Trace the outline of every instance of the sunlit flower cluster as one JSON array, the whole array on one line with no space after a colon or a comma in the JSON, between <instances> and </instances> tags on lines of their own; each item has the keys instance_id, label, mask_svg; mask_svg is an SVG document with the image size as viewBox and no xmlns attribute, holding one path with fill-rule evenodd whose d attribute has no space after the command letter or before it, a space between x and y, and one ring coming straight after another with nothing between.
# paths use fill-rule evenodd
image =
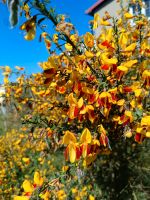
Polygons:
<instances>
[{"instance_id":1,"label":"sunlit flower cluster","mask_svg":"<svg viewBox=\"0 0 150 200\"><path fill-rule=\"evenodd\" d=\"M95 162L97 158L103 154L109 155L113 153L113 147L119 143L123 143L130 138L133 144L140 143L150 137L150 50L150 21L142 14L134 16L128 12L128 7L120 14L119 19L112 17L107 11L102 19L97 13L92 23L94 30L100 27L99 35L96 36L89 32L82 36L79 36L73 25L68 21L64 15L59 15L54 17L51 13L47 14L41 4L37 4L38 9L46 15L54 24L56 32L53 36L49 35L47 30L42 28L42 32L40 38L44 40L47 49L50 54L47 61L38 63L42 69L42 73L32 74L29 78L22 74L13 84L8 80L12 70L8 66L4 67L4 82L7 102L10 104L15 102L15 108L20 115L22 122L26 127L29 136L36 134L34 140L37 144L38 139L42 139L46 142L37 147L38 151L45 151L45 145L49 152L61 151L64 150L65 160L73 166L86 168L91 166ZM38 172L35 171L34 184L27 180L23 181L23 187L24 191L23 196L16 196L14 200L29 199L37 189L43 187L43 179ZM29 17L29 7L22 7L28 20L19 28L26 33L25 39L30 40L34 39L36 32L36 28L40 23L37 16ZM67 198L66 190L60 182L57 189L51 190L44 190L40 197L46 200L49 199L53 192L58 199L62 200ZM86 186L79 191L76 187L71 189L75 199L82 199L86 197L93 200L94 196L88 194ZM22 160L27 164L30 163L30 158L25 156ZM69 166L64 166L62 171L67 174ZM51 48L55 45L57 52ZM14 141L19 144L21 140ZM23 68L17 68L20 72ZM2 170L3 176L6 170ZM141 2L138 6L143 6ZM134 4L138 3L133 1Z\"/></svg>"},{"instance_id":2,"label":"sunlit flower cluster","mask_svg":"<svg viewBox=\"0 0 150 200\"><path fill-rule=\"evenodd\" d=\"M66 160L69 158L72 163L80 159L81 155L86 160L95 160L96 156L105 149L111 151L111 145L117 139L128 138L133 136L136 142L141 142L147 137L149 137L149 128L142 125L144 119L149 119L149 97L150 75L149 67L150 47L149 42L150 32L148 19L143 15L132 16L129 12L125 12L119 20L112 17L107 12L105 17L101 20L97 13L94 18L93 25L94 30L101 25L101 30L97 38L89 32L80 38L77 34L71 33L71 25L66 37L68 40L64 47L66 50L59 54L51 54L46 62L39 63L44 72L36 74L27 79L22 75L12 87L6 81L6 91L8 91L8 98L14 98L17 103L18 110L24 113L24 108L29 111L23 118L24 122L31 126L31 123L37 123L37 127L41 127L41 132L48 134L52 139L52 147L59 148L62 144L67 145L65 152ZM35 28L36 20L31 18L21 26L21 29L27 31L26 39L33 39ZM45 31L40 35L44 38L47 48L51 49L51 42L57 45L60 39L57 34L57 41L52 40L56 35L50 41L49 34ZM68 25L65 26L65 18L63 15L60 20L56 30L63 35L66 27L68 31ZM130 20L134 18L134 23Z\"/></svg>"}]
</instances>

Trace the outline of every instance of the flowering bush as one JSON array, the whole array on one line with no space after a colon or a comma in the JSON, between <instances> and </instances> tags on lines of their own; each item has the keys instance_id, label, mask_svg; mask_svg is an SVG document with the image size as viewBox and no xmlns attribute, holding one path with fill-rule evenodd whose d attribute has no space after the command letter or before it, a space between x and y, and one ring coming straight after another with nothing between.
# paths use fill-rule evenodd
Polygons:
<instances>
[{"instance_id":1,"label":"flowering bush","mask_svg":"<svg viewBox=\"0 0 150 200\"><path fill-rule=\"evenodd\" d=\"M73 197L75 194L79 197L84 197L92 196L92 187L89 180L85 183L83 188L78 186L78 178L76 175L76 170L70 171L69 173L69 166L63 164L65 164L62 160L62 156L59 152L54 155L47 154L48 147L41 137L39 139L38 134L34 134L34 140L24 133L25 130L19 133L15 130L13 130L0 137L0 159L1 163L0 170L0 194L2 199L13 199L17 200L26 199L35 198L38 196L39 199L49 199L50 197L60 199L65 199L67 195L67 189L69 189L70 193L69 195ZM74 177L73 179L70 179L70 175ZM35 142L35 138L39 140ZM32 182L32 175L34 180ZM23 192L21 191L23 187ZM22 187L19 186L22 185ZM64 186L67 185L67 187Z\"/></svg>"},{"instance_id":2,"label":"flowering bush","mask_svg":"<svg viewBox=\"0 0 150 200\"><path fill-rule=\"evenodd\" d=\"M101 26L98 38L88 31L84 36L79 36L75 28L64 15L57 15L53 9L48 10L47 5L37 0L23 3L20 8L27 18L24 24L21 25L20 29L25 32L25 40L31 40L35 38L36 28L40 27L42 31L40 39L44 41L47 49L50 54L47 61L39 63L44 72L35 74L28 77L22 74L13 85L9 80L11 71L8 67L4 69L4 83L7 94L6 98L9 103L15 102L16 108L22 118L22 122L26 127L28 133L33 134L38 131L40 137L43 137L51 153L64 150L65 160L72 164L68 164L77 168L82 171L89 167L94 166L105 154L107 158L103 160L105 162L107 170L111 168L112 180L111 190L104 199L119 199L126 187L130 187L130 175L128 173L129 160L137 157L137 144L144 143L150 136L150 102L149 98L150 76L150 36L149 21L144 15L140 13L134 16L128 12L129 6L120 14L119 18L114 18L107 11L102 20L97 13L91 23L94 29ZM49 19L55 27L56 34L49 35L47 28L41 24L45 19ZM30 184L31 191L27 191L23 182L23 187L25 191L25 197L15 197L15 200L20 199L30 199L34 190L34 185ZM130 2L142 8L142 1L137 0ZM58 192L63 199L67 198L66 193L64 191ZM35 8L38 13L32 16L31 7ZM50 199L47 189L43 195L46 195L45 199ZM52 50L54 45L57 50ZM101 197L100 192L96 197ZM11 12L12 16L14 11L12 8ZM133 153L134 151L136 155L134 158ZM17 68L17 70L22 70L22 68ZM82 196L78 198L83 200ZM35 137L34 141L38 142ZM91 194L91 199L94 198Z\"/></svg>"}]
</instances>

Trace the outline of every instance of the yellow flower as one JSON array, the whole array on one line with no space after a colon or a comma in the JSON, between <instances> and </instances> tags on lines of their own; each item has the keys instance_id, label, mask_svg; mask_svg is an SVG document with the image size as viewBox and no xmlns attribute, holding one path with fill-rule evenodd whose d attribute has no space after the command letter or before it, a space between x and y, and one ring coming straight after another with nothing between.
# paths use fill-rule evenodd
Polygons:
<instances>
[{"instance_id":1,"label":"yellow flower","mask_svg":"<svg viewBox=\"0 0 150 200\"><path fill-rule=\"evenodd\" d=\"M87 106L82 106L84 107L80 110L79 114L82 114L80 115L88 113L88 117L92 124L94 122L95 118L95 116L93 112L94 112L94 107L91 105L85 105Z\"/></svg>"},{"instance_id":2,"label":"yellow flower","mask_svg":"<svg viewBox=\"0 0 150 200\"><path fill-rule=\"evenodd\" d=\"M68 101L69 105L77 104L77 100L74 98L73 93L70 93L68 97Z\"/></svg>"},{"instance_id":3,"label":"yellow flower","mask_svg":"<svg viewBox=\"0 0 150 200\"><path fill-rule=\"evenodd\" d=\"M14 196L14 199L12 200L29 200L31 198L27 196Z\"/></svg>"},{"instance_id":4,"label":"yellow flower","mask_svg":"<svg viewBox=\"0 0 150 200\"><path fill-rule=\"evenodd\" d=\"M49 200L51 196L49 191L47 191L43 194L40 194L40 197L45 200Z\"/></svg>"},{"instance_id":5,"label":"yellow flower","mask_svg":"<svg viewBox=\"0 0 150 200\"><path fill-rule=\"evenodd\" d=\"M142 89L136 89L135 91L134 89L135 97L139 97L141 95L142 91Z\"/></svg>"},{"instance_id":6,"label":"yellow flower","mask_svg":"<svg viewBox=\"0 0 150 200\"><path fill-rule=\"evenodd\" d=\"M36 18L34 17L32 18L24 23L25 24L21 25L20 29L23 30L27 31L26 32L26 35L23 37L27 40L33 40L35 38L36 30Z\"/></svg>"},{"instance_id":7,"label":"yellow flower","mask_svg":"<svg viewBox=\"0 0 150 200\"><path fill-rule=\"evenodd\" d=\"M85 51L85 56L88 58L93 58L94 56L94 54L93 53L89 51Z\"/></svg>"},{"instance_id":8,"label":"yellow flower","mask_svg":"<svg viewBox=\"0 0 150 200\"><path fill-rule=\"evenodd\" d=\"M150 131L146 132L145 136L148 138L150 138Z\"/></svg>"},{"instance_id":9,"label":"yellow flower","mask_svg":"<svg viewBox=\"0 0 150 200\"><path fill-rule=\"evenodd\" d=\"M121 116L119 120L119 124L121 124L125 125L129 123L132 123L134 119L134 116L133 116L131 111L127 110L125 110L124 115Z\"/></svg>"},{"instance_id":10,"label":"yellow flower","mask_svg":"<svg viewBox=\"0 0 150 200\"><path fill-rule=\"evenodd\" d=\"M84 142L88 143L91 143L92 137L90 132L88 128L85 128L82 132L80 139L81 144L82 143L86 143Z\"/></svg>"},{"instance_id":11,"label":"yellow flower","mask_svg":"<svg viewBox=\"0 0 150 200\"><path fill-rule=\"evenodd\" d=\"M144 116L141 121L141 126L150 126L150 116Z\"/></svg>"},{"instance_id":12,"label":"yellow flower","mask_svg":"<svg viewBox=\"0 0 150 200\"><path fill-rule=\"evenodd\" d=\"M73 163L75 162L76 158L76 144L72 142L68 145L69 154L70 162Z\"/></svg>"},{"instance_id":13,"label":"yellow flower","mask_svg":"<svg viewBox=\"0 0 150 200\"><path fill-rule=\"evenodd\" d=\"M118 61L117 58L109 58L109 54L107 53L103 53L102 52L101 57L102 64L117 64Z\"/></svg>"},{"instance_id":14,"label":"yellow flower","mask_svg":"<svg viewBox=\"0 0 150 200\"><path fill-rule=\"evenodd\" d=\"M110 93L108 92L102 92L99 96L100 101L101 99L100 105L101 103L101 106L107 107L108 104L112 102L112 98Z\"/></svg>"},{"instance_id":15,"label":"yellow flower","mask_svg":"<svg viewBox=\"0 0 150 200\"><path fill-rule=\"evenodd\" d=\"M124 14L125 18L128 19L132 19L134 17L130 12L129 14L128 12Z\"/></svg>"},{"instance_id":16,"label":"yellow flower","mask_svg":"<svg viewBox=\"0 0 150 200\"><path fill-rule=\"evenodd\" d=\"M30 8L27 3L25 4L20 8L25 11L25 14L26 18L30 18L30 12L29 14Z\"/></svg>"},{"instance_id":17,"label":"yellow flower","mask_svg":"<svg viewBox=\"0 0 150 200\"><path fill-rule=\"evenodd\" d=\"M122 65L128 68L130 68L138 62L138 60L129 60L131 61L127 61L121 64Z\"/></svg>"},{"instance_id":18,"label":"yellow flower","mask_svg":"<svg viewBox=\"0 0 150 200\"><path fill-rule=\"evenodd\" d=\"M66 145L68 145L65 151L65 155L67 160L68 160L68 156L69 156L70 162L73 163L74 163L76 159L76 154L77 156L76 151L77 149L76 138L72 132L68 131L66 131L64 137L63 136L63 141L62 143Z\"/></svg>"},{"instance_id":19,"label":"yellow flower","mask_svg":"<svg viewBox=\"0 0 150 200\"><path fill-rule=\"evenodd\" d=\"M20 71L25 69L23 67L15 66L16 69Z\"/></svg>"},{"instance_id":20,"label":"yellow flower","mask_svg":"<svg viewBox=\"0 0 150 200\"><path fill-rule=\"evenodd\" d=\"M70 40L75 44L77 43L78 39L78 35L77 34L73 34L70 36Z\"/></svg>"},{"instance_id":21,"label":"yellow flower","mask_svg":"<svg viewBox=\"0 0 150 200\"><path fill-rule=\"evenodd\" d=\"M98 131L100 135L100 144L106 147L106 146L108 143L108 137L106 135L107 133L105 129L101 123L99 126L98 124Z\"/></svg>"},{"instance_id":22,"label":"yellow flower","mask_svg":"<svg viewBox=\"0 0 150 200\"><path fill-rule=\"evenodd\" d=\"M94 21L93 28L94 30L98 28L100 17L98 13L94 14Z\"/></svg>"},{"instance_id":23,"label":"yellow flower","mask_svg":"<svg viewBox=\"0 0 150 200\"><path fill-rule=\"evenodd\" d=\"M71 44L67 43L66 42L65 47L68 51L72 51L73 48Z\"/></svg>"},{"instance_id":24,"label":"yellow flower","mask_svg":"<svg viewBox=\"0 0 150 200\"><path fill-rule=\"evenodd\" d=\"M44 40L45 42L46 48L49 50L51 46L51 44L50 40L46 39Z\"/></svg>"},{"instance_id":25,"label":"yellow flower","mask_svg":"<svg viewBox=\"0 0 150 200\"><path fill-rule=\"evenodd\" d=\"M125 116L129 117L131 123L133 120L134 119L131 111L126 110L125 112Z\"/></svg>"},{"instance_id":26,"label":"yellow flower","mask_svg":"<svg viewBox=\"0 0 150 200\"><path fill-rule=\"evenodd\" d=\"M128 68L124 66L118 66L117 69L123 72L127 72L128 70Z\"/></svg>"},{"instance_id":27,"label":"yellow flower","mask_svg":"<svg viewBox=\"0 0 150 200\"><path fill-rule=\"evenodd\" d=\"M124 135L125 137L130 138L132 137L132 133L131 130L129 130L125 132Z\"/></svg>"},{"instance_id":28,"label":"yellow flower","mask_svg":"<svg viewBox=\"0 0 150 200\"><path fill-rule=\"evenodd\" d=\"M22 6L22 9L27 12L29 12L30 9L27 3L26 4Z\"/></svg>"},{"instance_id":29,"label":"yellow flower","mask_svg":"<svg viewBox=\"0 0 150 200\"><path fill-rule=\"evenodd\" d=\"M117 73L116 71L117 77L119 80L124 76L122 75L124 75L128 72L128 68L124 66L118 66L117 69Z\"/></svg>"},{"instance_id":30,"label":"yellow flower","mask_svg":"<svg viewBox=\"0 0 150 200\"><path fill-rule=\"evenodd\" d=\"M121 99L117 101L117 105L119 106L123 106L125 102L125 100L123 99Z\"/></svg>"},{"instance_id":31,"label":"yellow flower","mask_svg":"<svg viewBox=\"0 0 150 200\"><path fill-rule=\"evenodd\" d=\"M105 36L107 41L110 42L113 40L113 29L112 28L108 28L110 29L106 30L106 35Z\"/></svg>"},{"instance_id":32,"label":"yellow flower","mask_svg":"<svg viewBox=\"0 0 150 200\"><path fill-rule=\"evenodd\" d=\"M150 85L150 71L148 70L144 70L143 74L142 75L143 80L144 78L144 84L147 86L145 87L149 87Z\"/></svg>"},{"instance_id":33,"label":"yellow flower","mask_svg":"<svg viewBox=\"0 0 150 200\"><path fill-rule=\"evenodd\" d=\"M64 190L60 190L57 192L57 196L58 200L65 200L66 199L66 195Z\"/></svg>"},{"instance_id":34,"label":"yellow flower","mask_svg":"<svg viewBox=\"0 0 150 200\"><path fill-rule=\"evenodd\" d=\"M80 139L81 144L82 154L83 158L86 158L88 151L87 153L88 148L88 144L90 144L92 140L92 137L90 132L86 127L82 132Z\"/></svg>"},{"instance_id":35,"label":"yellow flower","mask_svg":"<svg viewBox=\"0 0 150 200\"><path fill-rule=\"evenodd\" d=\"M70 144L71 142L76 143L76 139L75 135L71 132L70 131L66 131L64 136L63 137L63 142L62 143L66 145Z\"/></svg>"},{"instance_id":36,"label":"yellow flower","mask_svg":"<svg viewBox=\"0 0 150 200\"><path fill-rule=\"evenodd\" d=\"M109 26L111 26L110 22L106 20L100 19L100 25Z\"/></svg>"},{"instance_id":37,"label":"yellow flower","mask_svg":"<svg viewBox=\"0 0 150 200\"><path fill-rule=\"evenodd\" d=\"M81 200L81 197L80 196L76 196L75 199L76 200Z\"/></svg>"},{"instance_id":38,"label":"yellow flower","mask_svg":"<svg viewBox=\"0 0 150 200\"><path fill-rule=\"evenodd\" d=\"M130 104L132 107L133 108L137 107L136 106L136 102L133 98L133 100L131 100Z\"/></svg>"},{"instance_id":39,"label":"yellow flower","mask_svg":"<svg viewBox=\"0 0 150 200\"><path fill-rule=\"evenodd\" d=\"M83 164L84 167L88 167L90 164L94 162L96 158L96 154L90 154L84 159Z\"/></svg>"},{"instance_id":40,"label":"yellow flower","mask_svg":"<svg viewBox=\"0 0 150 200\"><path fill-rule=\"evenodd\" d=\"M9 66L5 66L4 70L7 74L7 75L11 73L12 70L11 70Z\"/></svg>"},{"instance_id":41,"label":"yellow flower","mask_svg":"<svg viewBox=\"0 0 150 200\"><path fill-rule=\"evenodd\" d=\"M25 162L27 164L29 164L30 160L30 158L23 157L22 159L24 163Z\"/></svg>"},{"instance_id":42,"label":"yellow flower","mask_svg":"<svg viewBox=\"0 0 150 200\"><path fill-rule=\"evenodd\" d=\"M130 52L134 51L136 47L136 43L134 43L130 44L130 45L126 47L124 51L126 52Z\"/></svg>"},{"instance_id":43,"label":"yellow flower","mask_svg":"<svg viewBox=\"0 0 150 200\"><path fill-rule=\"evenodd\" d=\"M127 46L128 38L128 34L125 32L124 32L120 34L119 40L119 44L120 44L122 48L125 48L126 44Z\"/></svg>"},{"instance_id":44,"label":"yellow flower","mask_svg":"<svg viewBox=\"0 0 150 200\"><path fill-rule=\"evenodd\" d=\"M73 45L76 45L78 38L77 34L74 34L70 36L70 40L75 44ZM65 46L65 47L68 51L72 51L73 47L70 43L66 43Z\"/></svg>"},{"instance_id":45,"label":"yellow flower","mask_svg":"<svg viewBox=\"0 0 150 200\"><path fill-rule=\"evenodd\" d=\"M53 42L56 43L58 42L58 34L54 34L53 37Z\"/></svg>"},{"instance_id":46,"label":"yellow flower","mask_svg":"<svg viewBox=\"0 0 150 200\"><path fill-rule=\"evenodd\" d=\"M43 186L42 185L44 181L44 180L40 175L40 173L36 171L34 174L34 184L36 184L36 186L41 187L39 186Z\"/></svg>"},{"instance_id":47,"label":"yellow flower","mask_svg":"<svg viewBox=\"0 0 150 200\"><path fill-rule=\"evenodd\" d=\"M143 128L142 127L138 127L136 130L137 133L141 133L143 130Z\"/></svg>"},{"instance_id":48,"label":"yellow flower","mask_svg":"<svg viewBox=\"0 0 150 200\"><path fill-rule=\"evenodd\" d=\"M95 200L95 197L94 196L90 194L89 196L89 200Z\"/></svg>"},{"instance_id":49,"label":"yellow flower","mask_svg":"<svg viewBox=\"0 0 150 200\"><path fill-rule=\"evenodd\" d=\"M75 99L72 92L71 94L69 94L68 98L68 102L70 107L69 108L68 115L70 119L73 119L77 117L79 113L79 109L81 109L81 106L82 108L84 101L83 103L83 98L81 97L77 102L76 97Z\"/></svg>"},{"instance_id":50,"label":"yellow flower","mask_svg":"<svg viewBox=\"0 0 150 200\"><path fill-rule=\"evenodd\" d=\"M62 169L63 172L66 172L69 168L69 166L63 166Z\"/></svg>"},{"instance_id":51,"label":"yellow flower","mask_svg":"<svg viewBox=\"0 0 150 200\"><path fill-rule=\"evenodd\" d=\"M77 104L79 109L80 108L82 107L84 102L83 103L83 98L81 97L78 102Z\"/></svg>"},{"instance_id":52,"label":"yellow flower","mask_svg":"<svg viewBox=\"0 0 150 200\"><path fill-rule=\"evenodd\" d=\"M33 186L29 180L25 180L23 183L22 188L23 186L24 191L28 193L32 193L34 191L34 187Z\"/></svg>"},{"instance_id":53,"label":"yellow flower","mask_svg":"<svg viewBox=\"0 0 150 200\"><path fill-rule=\"evenodd\" d=\"M84 42L86 46L91 48L92 47L94 46L94 37L91 33L87 32L84 36Z\"/></svg>"},{"instance_id":54,"label":"yellow flower","mask_svg":"<svg viewBox=\"0 0 150 200\"><path fill-rule=\"evenodd\" d=\"M46 32L42 32L41 37L45 39L49 34Z\"/></svg>"},{"instance_id":55,"label":"yellow flower","mask_svg":"<svg viewBox=\"0 0 150 200\"><path fill-rule=\"evenodd\" d=\"M4 83L6 86L9 82L8 75L4 76Z\"/></svg>"},{"instance_id":56,"label":"yellow flower","mask_svg":"<svg viewBox=\"0 0 150 200\"><path fill-rule=\"evenodd\" d=\"M79 193L78 192L77 188L72 188L71 190L73 194Z\"/></svg>"},{"instance_id":57,"label":"yellow flower","mask_svg":"<svg viewBox=\"0 0 150 200\"><path fill-rule=\"evenodd\" d=\"M22 185L23 189L24 189L24 193L26 193L22 196L16 196L15 195L14 200L26 200L30 199L30 197L34 191L36 187L38 187L42 186L43 182L43 178L40 176L39 172L35 172L34 175L34 184L32 184L29 180L25 180ZM45 200L47 200L46 198Z\"/></svg>"}]
</instances>

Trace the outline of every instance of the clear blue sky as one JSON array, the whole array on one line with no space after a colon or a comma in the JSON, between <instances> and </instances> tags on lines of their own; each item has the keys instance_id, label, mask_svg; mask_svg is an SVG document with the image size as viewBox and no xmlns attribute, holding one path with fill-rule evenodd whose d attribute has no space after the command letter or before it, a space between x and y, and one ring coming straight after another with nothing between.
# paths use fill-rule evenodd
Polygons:
<instances>
[{"instance_id":1,"label":"clear blue sky","mask_svg":"<svg viewBox=\"0 0 150 200\"><path fill-rule=\"evenodd\" d=\"M38 37L37 38L32 41L25 41L23 36L23 32L19 30L19 25L12 29L10 28L9 19L9 14L6 5L0 3L0 66L4 66L7 65L11 67L13 67L17 65L19 66L26 67L27 73L29 74L33 72L37 72L41 70L37 63L41 61L43 61L47 60L48 54L46 49L45 48L44 43L39 43L38 41ZM97 1L95 0L52 0L52 4L56 9L57 13L62 14L66 14L70 17L72 22L75 26L79 32L80 35L84 34L85 32L89 31L89 26L88 22L93 18L85 14L85 10L87 9ZM2 76L0 76L0 79L2 79ZM37 33L37 37L39 34L40 33Z\"/></svg>"}]
</instances>

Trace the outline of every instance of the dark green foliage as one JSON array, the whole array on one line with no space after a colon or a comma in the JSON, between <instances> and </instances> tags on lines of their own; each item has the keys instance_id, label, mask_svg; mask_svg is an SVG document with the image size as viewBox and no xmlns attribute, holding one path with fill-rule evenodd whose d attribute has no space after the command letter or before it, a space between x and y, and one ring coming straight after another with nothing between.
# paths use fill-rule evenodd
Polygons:
<instances>
[{"instance_id":1,"label":"dark green foliage","mask_svg":"<svg viewBox=\"0 0 150 200\"><path fill-rule=\"evenodd\" d=\"M19 0L10 0L8 1L8 5L10 12L10 23L13 28L18 22L18 18L19 6Z\"/></svg>"},{"instance_id":2,"label":"dark green foliage","mask_svg":"<svg viewBox=\"0 0 150 200\"><path fill-rule=\"evenodd\" d=\"M121 143L117 143L113 145L113 152L109 155L100 155L96 162L91 166L90 170L88 170L86 175L91 178L91 180L97 187L96 191L97 195L97 199L108 200L144 200L148 199L150 188L150 174L149 163L150 165L149 156L149 141L145 141L144 143L140 145L134 142L127 140ZM100 193L98 194L98 190Z\"/></svg>"}]
</instances>

